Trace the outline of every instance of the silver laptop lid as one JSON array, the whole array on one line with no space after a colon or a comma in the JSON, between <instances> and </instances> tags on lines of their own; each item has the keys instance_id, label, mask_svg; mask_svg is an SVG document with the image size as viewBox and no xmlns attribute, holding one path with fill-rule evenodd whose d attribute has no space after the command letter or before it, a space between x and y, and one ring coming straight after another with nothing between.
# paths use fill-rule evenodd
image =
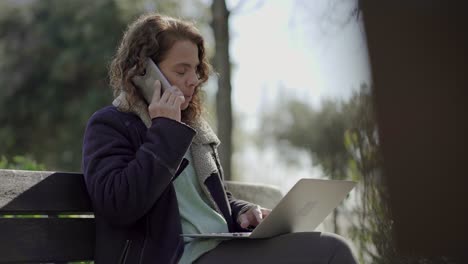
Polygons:
<instances>
[{"instance_id":1,"label":"silver laptop lid","mask_svg":"<svg viewBox=\"0 0 468 264\"><path fill-rule=\"evenodd\" d=\"M300 179L272 211L270 215L258 226L252 232L250 238L265 238L287 233L296 232L309 232L314 230L340 203L352 189L356 184L355 182L338 180L310 179Z\"/></svg>"}]
</instances>

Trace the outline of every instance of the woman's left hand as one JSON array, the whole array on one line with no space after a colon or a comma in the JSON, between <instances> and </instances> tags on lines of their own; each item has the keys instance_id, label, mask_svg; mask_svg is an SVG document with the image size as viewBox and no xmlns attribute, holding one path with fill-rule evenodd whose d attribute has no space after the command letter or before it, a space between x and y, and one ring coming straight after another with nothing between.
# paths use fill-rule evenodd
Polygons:
<instances>
[{"instance_id":1,"label":"woman's left hand","mask_svg":"<svg viewBox=\"0 0 468 264\"><path fill-rule=\"evenodd\" d=\"M270 214L271 210L266 208L263 208L257 205L257 206L253 207L238 217L238 222L242 228L247 228L251 226L255 227L262 222L264 218L265 218Z\"/></svg>"}]
</instances>

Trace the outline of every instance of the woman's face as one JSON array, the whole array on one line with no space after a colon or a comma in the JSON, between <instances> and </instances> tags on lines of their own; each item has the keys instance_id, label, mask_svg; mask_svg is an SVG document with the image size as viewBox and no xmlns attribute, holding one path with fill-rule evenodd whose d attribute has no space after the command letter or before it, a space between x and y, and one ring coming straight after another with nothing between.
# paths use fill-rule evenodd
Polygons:
<instances>
[{"instance_id":1,"label":"woman's face","mask_svg":"<svg viewBox=\"0 0 468 264\"><path fill-rule=\"evenodd\" d=\"M199 81L197 73L197 69L199 64L198 53L198 47L192 42L188 40L180 40L182 41L177 41L167 53L164 60L159 63L159 67L171 85L179 88L184 95L185 101L181 106L181 110L185 110L188 106L191 100Z\"/></svg>"}]
</instances>

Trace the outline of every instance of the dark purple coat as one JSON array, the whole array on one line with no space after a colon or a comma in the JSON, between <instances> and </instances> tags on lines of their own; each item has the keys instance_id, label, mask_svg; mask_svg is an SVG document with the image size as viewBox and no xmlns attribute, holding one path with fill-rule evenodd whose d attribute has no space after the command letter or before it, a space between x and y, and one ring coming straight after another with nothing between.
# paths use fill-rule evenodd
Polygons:
<instances>
[{"instance_id":1,"label":"dark purple coat","mask_svg":"<svg viewBox=\"0 0 468 264\"><path fill-rule=\"evenodd\" d=\"M192 128L176 121L165 118L153 118L151 127L147 128L137 115L118 111L115 107L109 106L98 111L89 119L84 137L82 167L87 188L94 208L96 225L96 241L95 262L100 263L176 263L183 252L183 239L179 236L182 230L176 196L172 181L186 166L188 162L183 156L189 148L196 133ZM214 173L204 182L227 222L230 231L244 231L236 221L238 214L252 204L233 198L230 193L225 191L221 175ZM222 170L219 165L219 160L217 160L219 174ZM226 194L229 202L225 200Z\"/></svg>"}]
</instances>

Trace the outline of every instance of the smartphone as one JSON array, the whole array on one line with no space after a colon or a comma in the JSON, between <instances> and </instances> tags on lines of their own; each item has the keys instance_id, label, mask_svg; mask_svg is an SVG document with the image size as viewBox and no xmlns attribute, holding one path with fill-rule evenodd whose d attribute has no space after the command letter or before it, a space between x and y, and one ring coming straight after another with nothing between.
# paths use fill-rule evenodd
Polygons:
<instances>
[{"instance_id":1,"label":"smartphone","mask_svg":"<svg viewBox=\"0 0 468 264\"><path fill-rule=\"evenodd\" d=\"M158 80L161 82L161 95L165 90L170 88L171 86L166 78L158 67L153 61L150 57L146 58L145 73L144 75L137 75L132 78L132 82L139 88L146 102L150 105L155 88L155 81Z\"/></svg>"}]
</instances>

